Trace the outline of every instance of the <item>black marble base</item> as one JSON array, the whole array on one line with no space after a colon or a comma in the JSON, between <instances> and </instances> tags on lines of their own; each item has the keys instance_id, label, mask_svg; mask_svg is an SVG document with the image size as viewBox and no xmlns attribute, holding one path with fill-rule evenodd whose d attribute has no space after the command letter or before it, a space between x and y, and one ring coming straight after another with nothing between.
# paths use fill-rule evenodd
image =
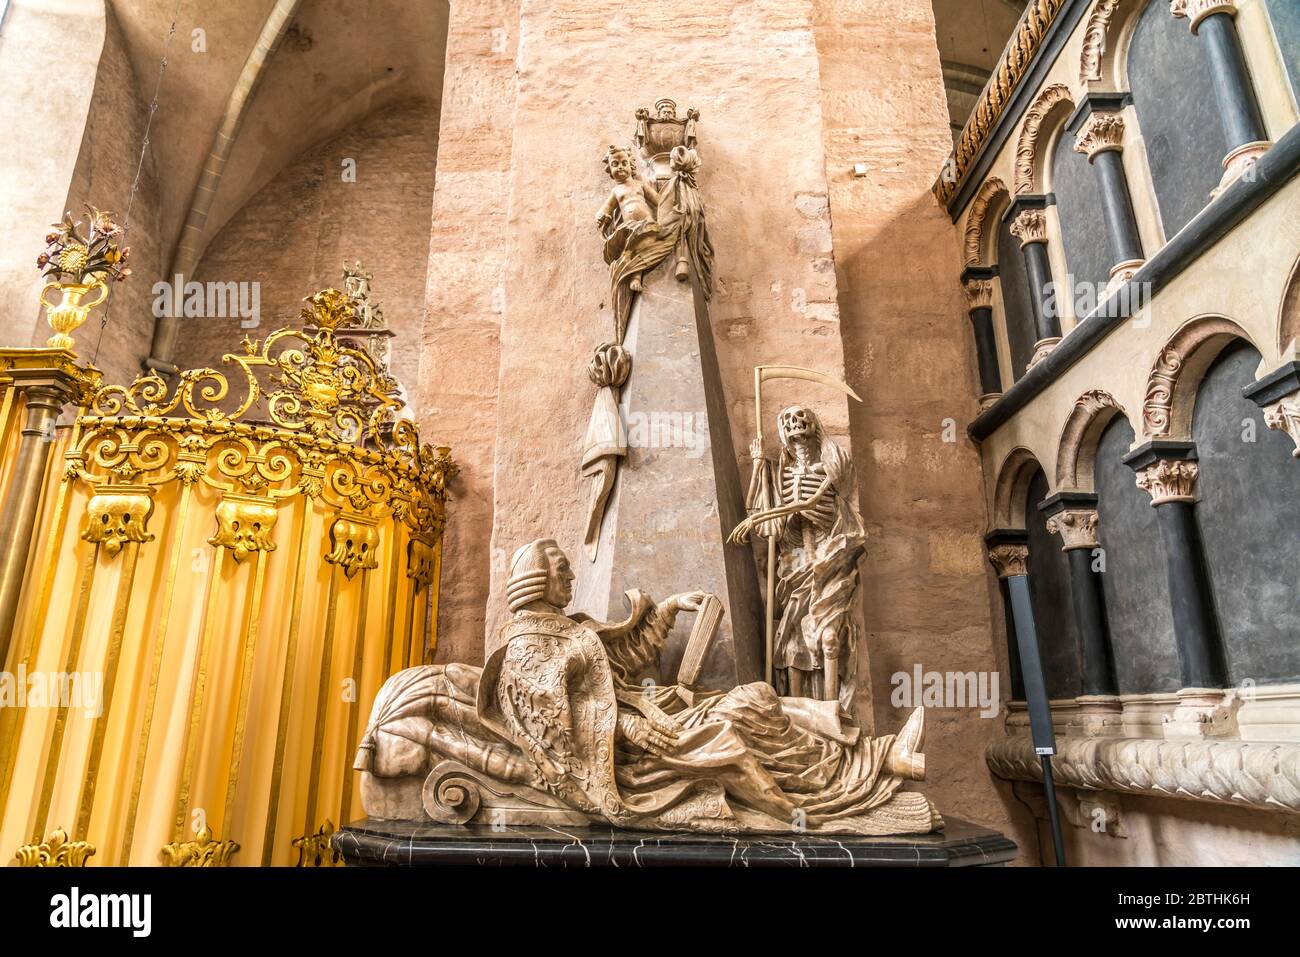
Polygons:
<instances>
[{"instance_id":1,"label":"black marble base","mask_svg":"<svg viewBox=\"0 0 1300 957\"><path fill-rule=\"evenodd\" d=\"M630 831L604 827L512 827L499 832L486 825L455 825L363 819L341 828L331 839L349 866L453 866L458 865L595 867L599 866L844 867L958 867L1009 863L1016 855L1018 847L1001 833L949 818L943 831L926 835L878 837L854 837L745 835L734 837Z\"/></svg>"}]
</instances>

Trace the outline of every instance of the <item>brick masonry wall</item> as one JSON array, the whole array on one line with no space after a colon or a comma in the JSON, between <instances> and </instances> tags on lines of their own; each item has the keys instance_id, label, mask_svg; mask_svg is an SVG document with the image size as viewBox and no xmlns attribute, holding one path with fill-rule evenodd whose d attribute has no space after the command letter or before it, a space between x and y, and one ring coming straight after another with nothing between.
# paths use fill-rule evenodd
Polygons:
<instances>
[{"instance_id":1,"label":"brick masonry wall","mask_svg":"<svg viewBox=\"0 0 1300 957\"><path fill-rule=\"evenodd\" d=\"M429 234L428 226L437 153L437 105L420 99L375 114L343 133L307 151L258 192L214 237L194 273L195 282L260 282L260 326L243 330L238 318L184 318L176 360L182 368L216 364L222 354L232 350L246 335L261 337L288 323L296 323L303 297L328 286L342 287L342 262L360 259L373 275L372 292L393 331L392 370L415 401ZM356 182L343 181L344 159L356 160Z\"/></svg>"}]
</instances>

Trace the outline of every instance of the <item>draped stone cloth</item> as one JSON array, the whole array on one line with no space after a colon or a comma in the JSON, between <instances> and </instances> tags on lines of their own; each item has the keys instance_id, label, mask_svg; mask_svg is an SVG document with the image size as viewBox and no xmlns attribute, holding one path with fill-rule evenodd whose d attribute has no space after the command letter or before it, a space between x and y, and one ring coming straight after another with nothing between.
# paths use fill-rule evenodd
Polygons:
<instances>
[{"instance_id":1,"label":"draped stone cloth","mask_svg":"<svg viewBox=\"0 0 1300 957\"><path fill-rule=\"evenodd\" d=\"M789 832L872 834L925 833L943 824L925 795L901 790L902 780L881 771L894 736L870 739L841 723L835 703L778 697L770 686L758 682L699 699L675 685L639 685L640 678L658 667L658 655L674 621L642 594L629 592L633 612L624 623L604 624L580 617L521 611L502 627L501 643L482 669L460 664L419 666L393 675L378 694L355 766L380 778L421 775L448 757L499 780L544 790L568 807L617 826L661 830ZM651 753L623 737L618 728L620 712L677 725L678 740L662 754Z\"/></svg>"},{"instance_id":2,"label":"draped stone cloth","mask_svg":"<svg viewBox=\"0 0 1300 957\"><path fill-rule=\"evenodd\" d=\"M856 484L852 459L824 433L819 420L813 416L824 476L830 480L834 515L829 524L819 524L814 517L801 514L786 520L783 528L777 572L777 605L782 609L773 640L774 683L781 693L789 690L789 668L815 673L824 667L820 636L829 628L840 636L842 648L838 662L840 707L852 714L856 684L859 629L854 605L859 584L858 563L865 551L866 534L860 518L849 497ZM778 469L794 466L793 453L783 444ZM806 691L822 698L822 675Z\"/></svg>"}]
</instances>

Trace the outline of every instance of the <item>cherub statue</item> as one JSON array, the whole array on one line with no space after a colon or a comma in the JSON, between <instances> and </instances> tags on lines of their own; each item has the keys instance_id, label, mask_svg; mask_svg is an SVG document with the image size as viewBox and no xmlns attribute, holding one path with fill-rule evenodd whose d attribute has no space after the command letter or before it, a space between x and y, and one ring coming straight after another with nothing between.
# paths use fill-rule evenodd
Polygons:
<instances>
[{"instance_id":1,"label":"cherub statue","mask_svg":"<svg viewBox=\"0 0 1300 957\"><path fill-rule=\"evenodd\" d=\"M855 484L852 458L825 434L816 414L803 406L789 406L777 416L781 450L774 468L764 457L760 440L751 447L755 468L746 505L751 514L733 531L728 541L742 544L754 530L777 539L775 604L781 610L773 641L773 680L779 692L837 701L850 712L855 688L858 628L853 609L859 586L858 562L865 550L865 532L860 515L849 497ZM761 489L770 489L769 501L759 501Z\"/></svg>"},{"instance_id":2,"label":"cherub statue","mask_svg":"<svg viewBox=\"0 0 1300 957\"><path fill-rule=\"evenodd\" d=\"M611 292L615 322L615 344L623 344L634 296L643 290L642 276L670 256L675 254L674 273L679 282L688 280L694 267L705 299L711 296L713 251L708 236L703 206L695 179L700 163L696 150L680 145L671 150L669 163L670 173L662 191L638 177L633 151L611 145L605 156L606 169L615 184L596 218L604 240L604 260L610 266Z\"/></svg>"},{"instance_id":3,"label":"cherub statue","mask_svg":"<svg viewBox=\"0 0 1300 957\"><path fill-rule=\"evenodd\" d=\"M506 596L513 616L503 625L482 669L464 664L430 665L399 671L380 688L357 756L366 813L374 818L527 824L605 823L630 828L724 832L788 833L800 827L811 832L867 834L926 833L943 822L925 795L901 789L905 781L924 778L924 711L916 708L900 734L871 739L843 720L835 703L779 696L761 681L722 692L701 692L657 681L660 653L679 613L697 610L706 596L698 592L672 596L659 605L639 590L626 593L632 610L626 621L608 624L563 611L572 599L573 574L566 555L553 540L542 539L521 547L511 558Z\"/></svg>"}]
</instances>

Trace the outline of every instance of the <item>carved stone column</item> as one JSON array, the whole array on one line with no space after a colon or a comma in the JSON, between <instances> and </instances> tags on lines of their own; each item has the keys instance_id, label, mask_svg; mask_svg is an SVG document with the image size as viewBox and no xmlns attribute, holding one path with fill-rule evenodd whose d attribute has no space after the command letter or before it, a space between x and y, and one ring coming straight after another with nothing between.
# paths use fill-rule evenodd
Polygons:
<instances>
[{"instance_id":1,"label":"carved stone column","mask_svg":"<svg viewBox=\"0 0 1300 957\"><path fill-rule=\"evenodd\" d=\"M1111 253L1111 263L1109 291L1129 281L1145 260L1122 156L1124 145L1125 123L1118 109L1123 103L1109 102L1110 109L1102 111L1099 105L1087 100L1074 122L1078 125L1074 150L1087 156L1097 178Z\"/></svg>"},{"instance_id":2,"label":"carved stone column","mask_svg":"<svg viewBox=\"0 0 1300 957\"><path fill-rule=\"evenodd\" d=\"M1008 530L998 530L987 535L988 558L998 576L1008 637L1008 653L1012 700L1022 701L1026 699L1023 673L1018 646L1016 625L1009 582L1014 577L1023 577L1027 575L1028 548L1026 533Z\"/></svg>"},{"instance_id":3,"label":"carved stone column","mask_svg":"<svg viewBox=\"0 0 1300 957\"><path fill-rule=\"evenodd\" d=\"M1002 393L1001 378L993 320L993 277L997 274L994 268L972 267L963 272L963 287L967 300L970 319L974 333L981 391L980 400L981 411L989 407Z\"/></svg>"},{"instance_id":4,"label":"carved stone column","mask_svg":"<svg viewBox=\"0 0 1300 957\"><path fill-rule=\"evenodd\" d=\"M1051 292L1052 274L1047 246L1048 238L1046 213L1047 197L1022 196L1010 205L1007 216L1011 223L1010 231L1020 242L1025 263L1036 334L1035 350L1029 365L1030 369L1049 354L1061 338L1059 319Z\"/></svg>"},{"instance_id":5,"label":"carved stone column","mask_svg":"<svg viewBox=\"0 0 1300 957\"><path fill-rule=\"evenodd\" d=\"M1193 443L1156 439L1126 454L1124 461L1137 473L1137 485L1149 493L1156 511L1165 553L1169 594L1183 690L1179 694L1192 700L1191 721L1205 720L1228 683L1226 659L1200 534L1195 515L1195 493L1199 470Z\"/></svg>"},{"instance_id":6,"label":"carved stone column","mask_svg":"<svg viewBox=\"0 0 1300 957\"><path fill-rule=\"evenodd\" d=\"M1205 46L1221 121L1229 151L1223 161L1224 175L1216 194L1225 188L1258 160L1270 146L1257 97L1246 63L1235 21L1237 4L1228 0L1172 0L1170 10L1175 17L1188 19L1191 32L1202 39Z\"/></svg>"},{"instance_id":7,"label":"carved stone column","mask_svg":"<svg viewBox=\"0 0 1300 957\"><path fill-rule=\"evenodd\" d=\"M1080 639L1082 693L1078 698L1089 733L1117 729L1121 710L1102 581L1103 568L1098 567L1097 556L1099 550L1097 499L1096 494L1077 492L1058 492L1041 503L1040 509L1046 516L1047 531L1061 536L1069 567L1074 612Z\"/></svg>"},{"instance_id":8,"label":"carved stone column","mask_svg":"<svg viewBox=\"0 0 1300 957\"><path fill-rule=\"evenodd\" d=\"M1266 425L1270 429L1285 432L1297 446L1292 455L1300 459L1300 362L1293 361L1276 370L1243 390L1243 394L1262 408Z\"/></svg>"}]
</instances>

